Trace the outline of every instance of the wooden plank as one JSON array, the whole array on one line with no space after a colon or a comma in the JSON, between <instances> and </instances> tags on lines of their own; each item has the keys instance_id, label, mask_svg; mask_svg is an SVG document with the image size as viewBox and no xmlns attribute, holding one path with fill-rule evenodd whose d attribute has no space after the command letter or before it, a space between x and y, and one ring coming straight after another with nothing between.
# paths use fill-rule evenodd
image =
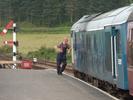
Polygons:
<instances>
[{"instance_id":1,"label":"wooden plank","mask_svg":"<svg viewBox=\"0 0 133 100\"><path fill-rule=\"evenodd\" d=\"M14 63L19 64L23 61L0 61L0 64L16 64Z\"/></svg>"}]
</instances>

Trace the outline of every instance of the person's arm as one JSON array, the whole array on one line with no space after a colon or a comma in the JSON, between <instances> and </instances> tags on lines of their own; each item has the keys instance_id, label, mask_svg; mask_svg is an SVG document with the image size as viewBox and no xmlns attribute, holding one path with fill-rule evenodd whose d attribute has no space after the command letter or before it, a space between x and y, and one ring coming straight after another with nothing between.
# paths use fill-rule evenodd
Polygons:
<instances>
[{"instance_id":1,"label":"person's arm","mask_svg":"<svg viewBox=\"0 0 133 100\"><path fill-rule=\"evenodd\" d=\"M54 47L56 51L57 52L62 52L62 49L60 44Z\"/></svg>"}]
</instances>

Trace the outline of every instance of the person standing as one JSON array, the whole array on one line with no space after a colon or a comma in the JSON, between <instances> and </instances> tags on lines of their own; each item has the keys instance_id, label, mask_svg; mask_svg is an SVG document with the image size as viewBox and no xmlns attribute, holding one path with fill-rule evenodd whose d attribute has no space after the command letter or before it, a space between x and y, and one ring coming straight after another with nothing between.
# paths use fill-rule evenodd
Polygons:
<instances>
[{"instance_id":1,"label":"person standing","mask_svg":"<svg viewBox=\"0 0 133 100\"><path fill-rule=\"evenodd\" d=\"M70 45L68 43L68 38L65 37L63 41L64 42L62 42L56 46L56 49L58 53L57 54L57 59L56 57L57 65L57 73L58 75L62 75L63 70L64 71L67 64L67 60L66 56L67 52L70 52Z\"/></svg>"}]
</instances>

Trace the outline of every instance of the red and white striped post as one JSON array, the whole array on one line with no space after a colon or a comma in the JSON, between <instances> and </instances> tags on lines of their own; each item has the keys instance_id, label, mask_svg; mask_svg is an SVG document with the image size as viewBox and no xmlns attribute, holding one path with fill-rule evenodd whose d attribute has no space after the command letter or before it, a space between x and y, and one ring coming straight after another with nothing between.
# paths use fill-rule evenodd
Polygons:
<instances>
[{"instance_id":1,"label":"red and white striped post","mask_svg":"<svg viewBox=\"0 0 133 100\"><path fill-rule=\"evenodd\" d=\"M8 29L10 29L12 26L14 22L13 21L12 19L5 27L1 33L0 32L1 35L5 35L7 33Z\"/></svg>"}]
</instances>

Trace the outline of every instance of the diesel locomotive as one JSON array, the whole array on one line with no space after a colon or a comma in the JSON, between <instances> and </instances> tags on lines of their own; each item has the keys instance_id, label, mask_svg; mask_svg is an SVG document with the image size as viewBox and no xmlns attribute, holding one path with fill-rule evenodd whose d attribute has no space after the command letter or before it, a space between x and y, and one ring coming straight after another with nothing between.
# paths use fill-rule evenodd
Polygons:
<instances>
[{"instance_id":1,"label":"diesel locomotive","mask_svg":"<svg viewBox=\"0 0 133 100\"><path fill-rule=\"evenodd\" d=\"M108 85L119 89L120 89L124 91L128 91L129 89L129 94L133 96L133 6L131 3L131 5L116 9L105 13L101 13L89 15L85 15L72 26L71 31L72 54L72 62L74 65L75 76L77 73L81 73L82 77L86 77L87 76L91 77L96 80L99 80L95 82L99 85L102 84L102 85L107 83L111 85Z\"/></svg>"}]
</instances>

